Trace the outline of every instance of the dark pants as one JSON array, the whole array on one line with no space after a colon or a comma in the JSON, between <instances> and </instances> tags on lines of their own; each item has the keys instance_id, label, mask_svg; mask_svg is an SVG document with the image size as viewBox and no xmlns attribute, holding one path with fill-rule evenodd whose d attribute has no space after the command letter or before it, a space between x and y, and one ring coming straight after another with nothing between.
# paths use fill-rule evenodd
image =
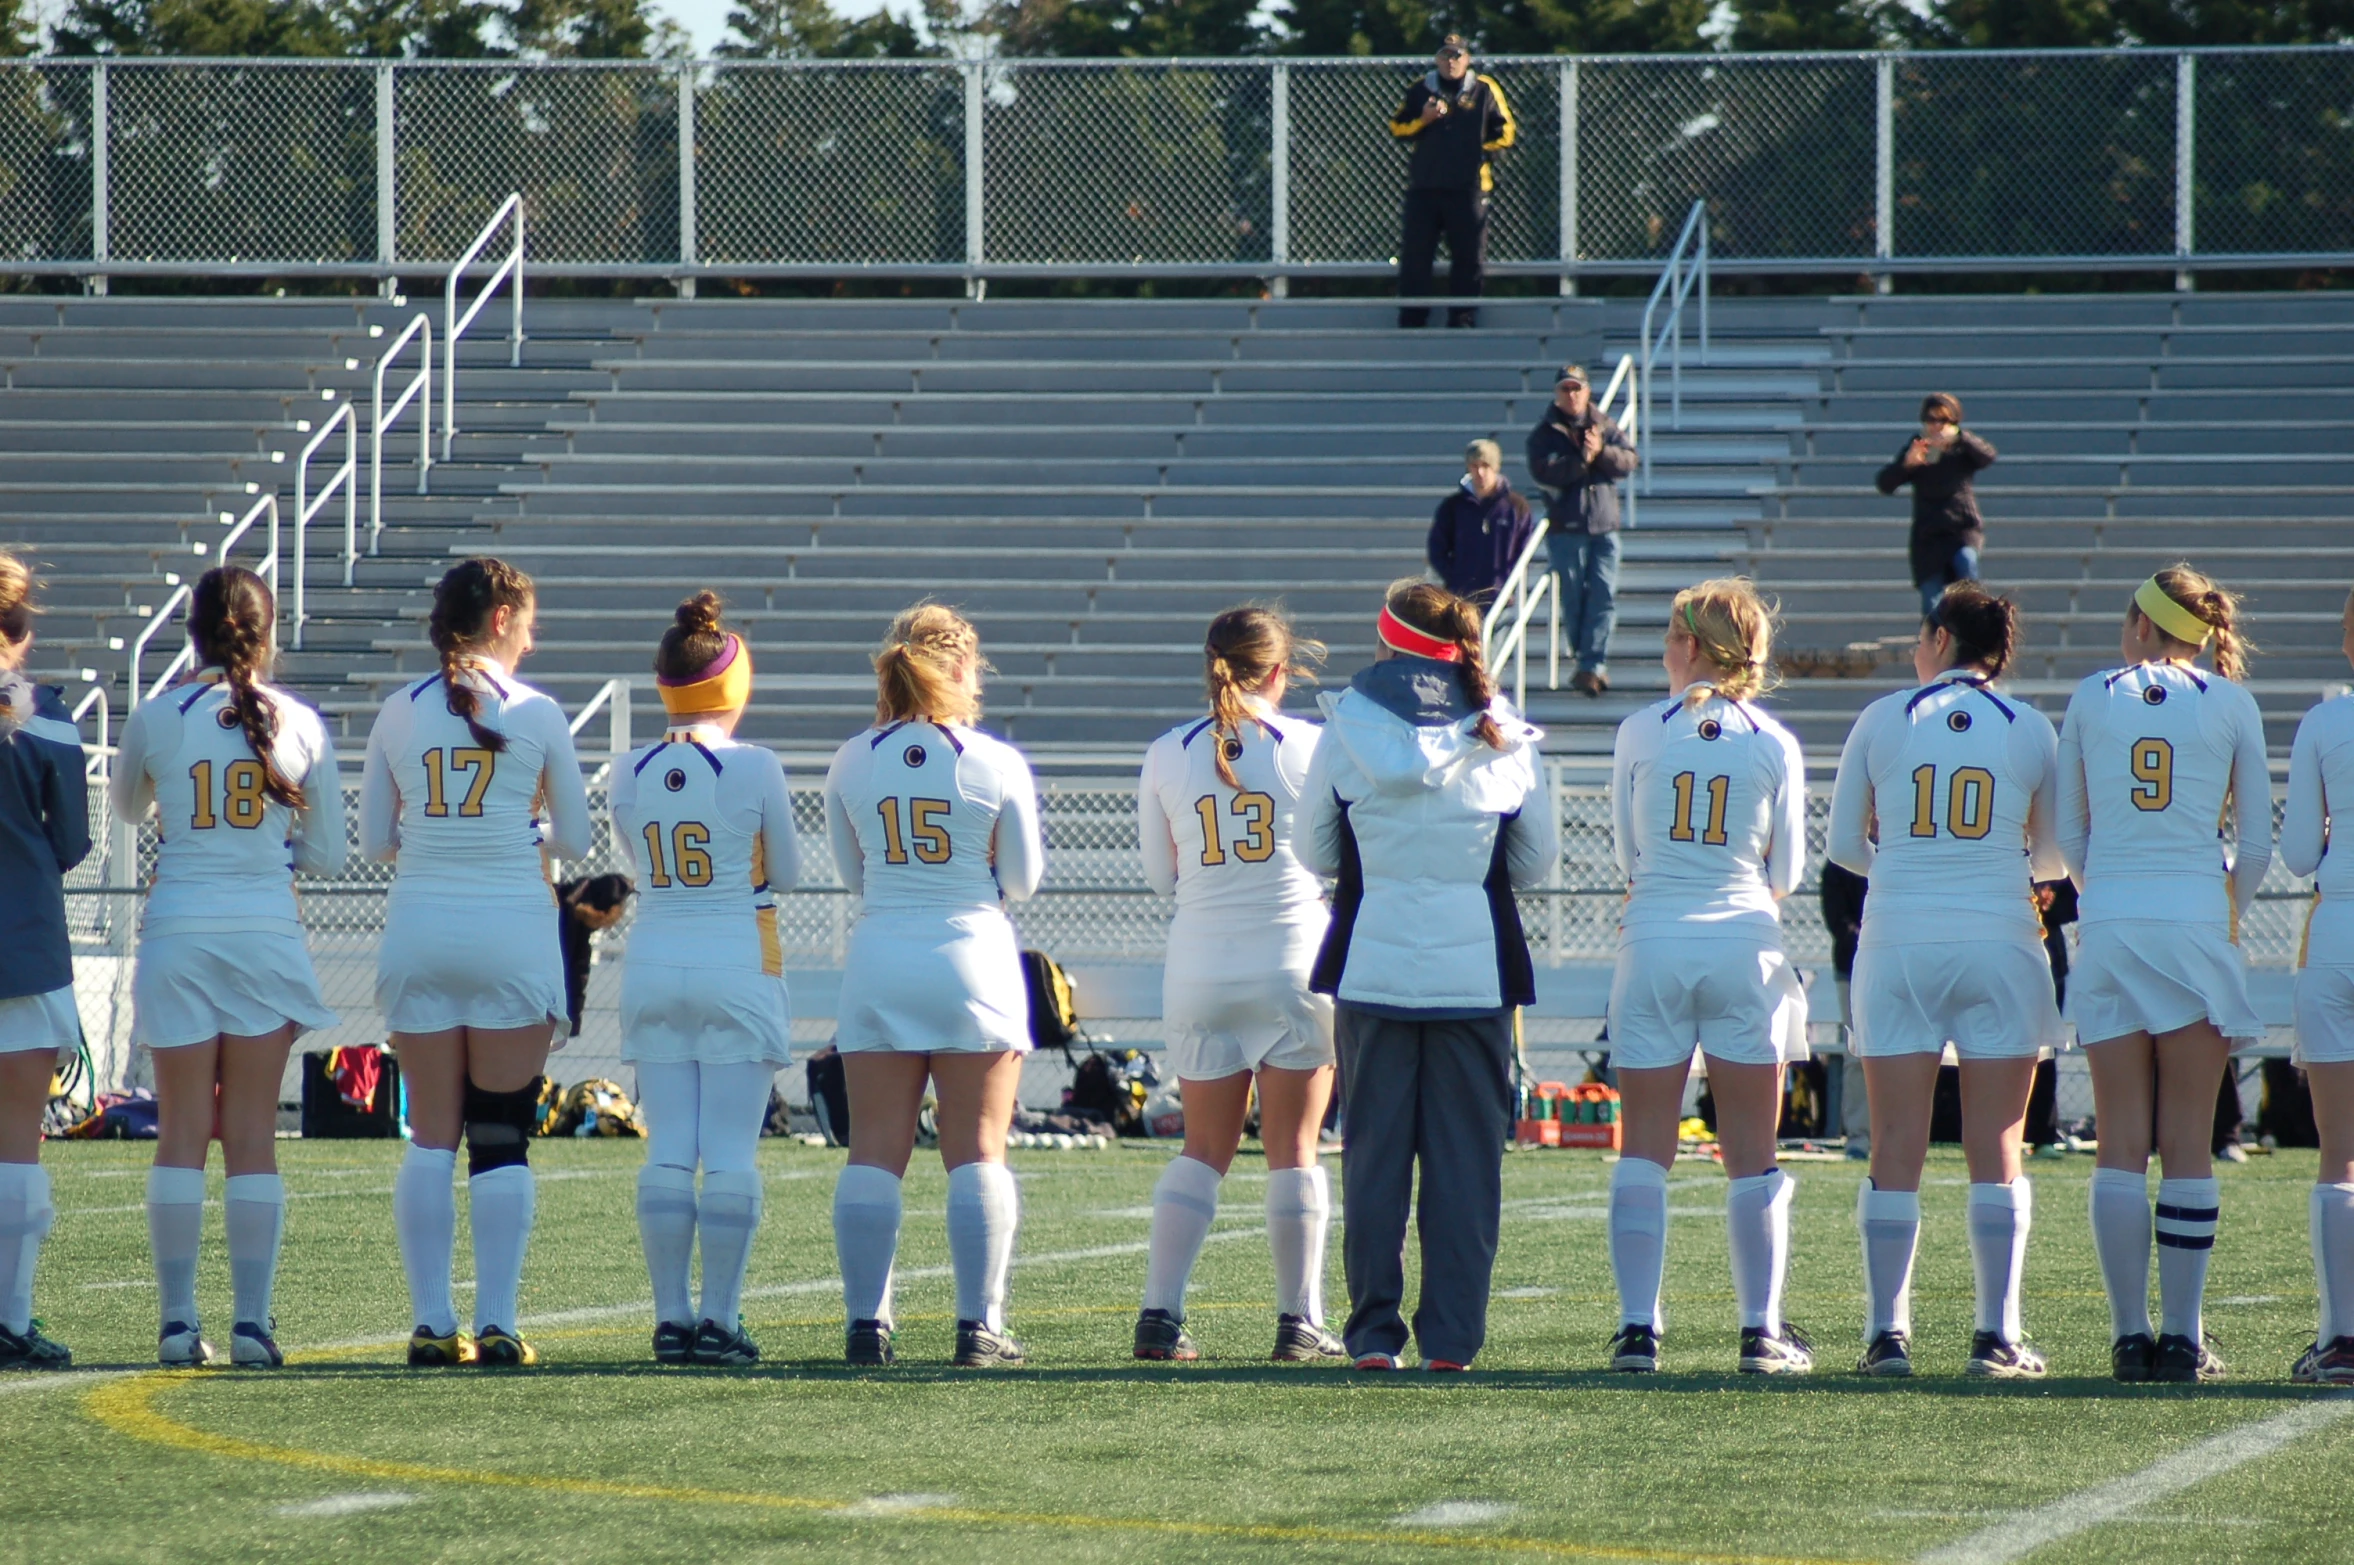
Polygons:
<instances>
[{"instance_id":1,"label":"dark pants","mask_svg":"<svg viewBox=\"0 0 2354 1565\"><path fill-rule=\"evenodd\" d=\"M1475 299L1483 292L1486 201L1479 189L1410 189L1405 196L1400 252L1399 291L1402 298L1429 297L1433 291L1433 269L1437 245L1443 233L1450 256L1449 292L1453 297ZM1398 323L1407 329L1426 325L1427 307L1401 306ZM1476 324L1476 306L1458 306L1449 311L1449 325L1468 326Z\"/></svg>"},{"instance_id":2,"label":"dark pants","mask_svg":"<svg viewBox=\"0 0 2354 1565\"><path fill-rule=\"evenodd\" d=\"M1409 1332L1400 1314L1404 1285L1404 1248L1409 1208L1414 1207L1422 1259L1421 1292L1411 1332L1423 1358L1469 1364L1484 1344L1487 1307L1500 1226L1501 1166L1511 1115L1511 1023L1509 1013L1467 1020L1409 1021L1372 1016L1343 1003L1336 1007L1336 1041L1347 1098L1343 1154L1344 1265L1352 1307L1344 1336L1351 1354L1402 1353ZM1414 1189L1417 1162L1421 1177L1418 1206Z\"/></svg>"}]
</instances>

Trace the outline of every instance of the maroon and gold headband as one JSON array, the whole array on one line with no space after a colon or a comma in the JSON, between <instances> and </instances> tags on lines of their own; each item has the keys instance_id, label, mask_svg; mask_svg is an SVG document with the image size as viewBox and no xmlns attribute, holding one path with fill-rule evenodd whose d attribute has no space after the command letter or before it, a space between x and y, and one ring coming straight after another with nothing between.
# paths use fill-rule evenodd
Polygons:
<instances>
[{"instance_id":1,"label":"maroon and gold headband","mask_svg":"<svg viewBox=\"0 0 2354 1565\"><path fill-rule=\"evenodd\" d=\"M677 680L657 675L657 686L667 715L675 717L715 713L739 709L748 703L753 672L750 651L739 635L728 633L723 651L710 665L690 679Z\"/></svg>"}]
</instances>

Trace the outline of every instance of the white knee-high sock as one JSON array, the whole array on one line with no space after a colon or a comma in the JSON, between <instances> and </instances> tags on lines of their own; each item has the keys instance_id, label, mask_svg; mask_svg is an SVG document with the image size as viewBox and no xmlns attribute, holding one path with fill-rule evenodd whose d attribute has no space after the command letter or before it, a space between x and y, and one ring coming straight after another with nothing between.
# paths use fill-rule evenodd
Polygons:
<instances>
[{"instance_id":1,"label":"white knee-high sock","mask_svg":"<svg viewBox=\"0 0 2354 1565\"><path fill-rule=\"evenodd\" d=\"M739 1321L741 1292L752 1243L763 1214L764 1188L758 1172L711 1170L704 1173L697 1218L701 1239L702 1279L701 1318L733 1330Z\"/></svg>"},{"instance_id":2,"label":"white knee-high sock","mask_svg":"<svg viewBox=\"0 0 2354 1565\"><path fill-rule=\"evenodd\" d=\"M1018 1185L1003 1163L975 1162L950 1171L947 1220L959 1320L983 1322L992 1332L1004 1330L1003 1306L1019 1214Z\"/></svg>"},{"instance_id":3,"label":"white knee-high sock","mask_svg":"<svg viewBox=\"0 0 2354 1565\"><path fill-rule=\"evenodd\" d=\"M412 1143L406 1151L396 1177L393 1199L396 1233L411 1300L413 1321L441 1337L453 1336L458 1328L452 1299L451 1276L456 1217L454 1186L455 1150L426 1148Z\"/></svg>"},{"instance_id":4,"label":"white knee-high sock","mask_svg":"<svg viewBox=\"0 0 2354 1565\"><path fill-rule=\"evenodd\" d=\"M19 1335L32 1329L34 1278L40 1246L55 1221L48 1174L40 1164L0 1164L0 1326Z\"/></svg>"},{"instance_id":5,"label":"white knee-high sock","mask_svg":"<svg viewBox=\"0 0 2354 1565\"><path fill-rule=\"evenodd\" d=\"M1271 1171L1265 1198L1265 1210L1275 1276L1277 1314L1302 1318L1318 1326L1324 1325L1323 1277L1330 1215L1329 1176L1321 1165Z\"/></svg>"},{"instance_id":6,"label":"white knee-high sock","mask_svg":"<svg viewBox=\"0 0 2354 1565\"><path fill-rule=\"evenodd\" d=\"M1975 1274L1976 1330L1999 1333L2006 1342L2022 1341L2021 1296L2024 1258L2032 1219L2032 1187L2024 1175L2009 1184L1974 1183L1970 1187L1968 1211L1969 1238Z\"/></svg>"},{"instance_id":7,"label":"white knee-high sock","mask_svg":"<svg viewBox=\"0 0 2354 1565\"><path fill-rule=\"evenodd\" d=\"M2111 1310L2113 1338L2152 1333L2148 1304L2151 1231L2150 1204L2146 1174L2096 1166L2090 1182L2090 1218L2095 1248Z\"/></svg>"},{"instance_id":8,"label":"white knee-high sock","mask_svg":"<svg viewBox=\"0 0 2354 1565\"><path fill-rule=\"evenodd\" d=\"M536 1184L529 1165L504 1165L469 1177L470 1212L476 1273L475 1322L477 1334L491 1325L518 1332L520 1282L536 1210Z\"/></svg>"},{"instance_id":9,"label":"white knee-high sock","mask_svg":"<svg viewBox=\"0 0 2354 1565\"><path fill-rule=\"evenodd\" d=\"M165 1323L180 1322L192 1327L199 1323L196 1295L196 1275L201 1237L205 1176L202 1168L152 1167L147 1185L147 1213L159 1291L160 1320Z\"/></svg>"},{"instance_id":10,"label":"white knee-high sock","mask_svg":"<svg viewBox=\"0 0 2354 1565\"><path fill-rule=\"evenodd\" d=\"M274 1283L283 1235L286 1199L282 1177L274 1173L227 1177L224 1190L224 1226L232 1278L235 1323L251 1323L268 1331L271 1318Z\"/></svg>"},{"instance_id":11,"label":"white knee-high sock","mask_svg":"<svg viewBox=\"0 0 2354 1565\"><path fill-rule=\"evenodd\" d=\"M2201 1340L2203 1325L2203 1293L2219 1215L2220 1182L2211 1177L2204 1179L2162 1179L2158 1188L2156 1214L2162 1333L2187 1336L2194 1342Z\"/></svg>"},{"instance_id":12,"label":"white knee-high sock","mask_svg":"<svg viewBox=\"0 0 2354 1565\"><path fill-rule=\"evenodd\" d=\"M1920 1203L1918 1191L1882 1191L1867 1179L1859 1189L1856 1218L1861 1239L1868 1304L1867 1343L1884 1332L1911 1333L1909 1279L1916 1255L1920 1220Z\"/></svg>"},{"instance_id":13,"label":"white knee-high sock","mask_svg":"<svg viewBox=\"0 0 2354 1565\"><path fill-rule=\"evenodd\" d=\"M1781 1328L1780 1304L1787 1267L1790 1205L1796 1182L1777 1167L1761 1175L1729 1180L1726 1201L1728 1235L1737 1302L1743 1327L1757 1327L1778 1334Z\"/></svg>"},{"instance_id":14,"label":"white knee-high sock","mask_svg":"<svg viewBox=\"0 0 2354 1565\"><path fill-rule=\"evenodd\" d=\"M691 1169L650 1162L641 1168L637 1186L637 1214L643 1250L654 1295L657 1322L691 1327L696 1319L689 1283L696 1228L695 1176Z\"/></svg>"},{"instance_id":15,"label":"white knee-high sock","mask_svg":"<svg viewBox=\"0 0 2354 1565\"><path fill-rule=\"evenodd\" d=\"M1660 1308L1664 1266L1664 1242L1667 1224L1667 1170L1655 1162L1636 1157L1624 1157L1613 1167L1608 1204L1608 1239L1611 1263L1619 1297L1621 1325L1648 1325L1658 1332L1665 1330Z\"/></svg>"},{"instance_id":16,"label":"white knee-high sock","mask_svg":"<svg viewBox=\"0 0 2354 1565\"><path fill-rule=\"evenodd\" d=\"M843 1279L845 1305L848 1321L877 1320L888 1326L892 1321L892 1274L902 1218L902 1180L887 1171L870 1165L847 1164L839 1177L834 1195L833 1218L839 1269Z\"/></svg>"},{"instance_id":17,"label":"white knee-high sock","mask_svg":"<svg viewBox=\"0 0 2354 1565\"><path fill-rule=\"evenodd\" d=\"M1183 1155L1169 1161L1154 1187L1147 1276L1142 1301L1143 1309L1164 1311L1182 1320L1185 1295L1190 1276L1215 1218L1223 1175L1207 1164ZM1273 1178L1271 1174L1269 1201L1273 1202Z\"/></svg>"},{"instance_id":18,"label":"white knee-high sock","mask_svg":"<svg viewBox=\"0 0 2354 1565\"><path fill-rule=\"evenodd\" d=\"M2310 1202L2310 1232L2320 1307L2317 1340L2325 1346L2337 1337L2354 1337L2354 1184L2316 1184Z\"/></svg>"}]
</instances>

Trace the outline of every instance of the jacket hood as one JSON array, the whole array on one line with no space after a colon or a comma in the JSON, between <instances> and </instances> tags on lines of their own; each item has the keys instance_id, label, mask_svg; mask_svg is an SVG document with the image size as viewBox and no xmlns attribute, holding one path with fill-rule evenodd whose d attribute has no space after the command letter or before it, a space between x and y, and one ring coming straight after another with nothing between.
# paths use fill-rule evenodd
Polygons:
<instances>
[{"instance_id":1,"label":"jacket hood","mask_svg":"<svg viewBox=\"0 0 2354 1565\"><path fill-rule=\"evenodd\" d=\"M1494 750L1473 731L1479 713L1466 701L1452 666L1428 659L1400 655L1361 669L1344 693L1318 697L1326 719L1326 742L1338 742L1380 793L1401 794L1437 789L1463 778L1473 796L1481 792L1475 780L1502 765L1532 769L1531 749L1543 733L1523 721L1502 696L1495 697L1487 709L1505 735L1506 749ZM1515 802L1526 792L1526 780L1517 777L1508 787Z\"/></svg>"}]
</instances>

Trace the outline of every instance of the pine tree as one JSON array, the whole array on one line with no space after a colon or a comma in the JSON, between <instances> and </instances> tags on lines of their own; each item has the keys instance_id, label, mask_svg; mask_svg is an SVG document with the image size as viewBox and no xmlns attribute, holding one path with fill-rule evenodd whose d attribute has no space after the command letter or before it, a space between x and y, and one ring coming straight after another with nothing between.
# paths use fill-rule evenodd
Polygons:
<instances>
[{"instance_id":1,"label":"pine tree","mask_svg":"<svg viewBox=\"0 0 2354 1565\"><path fill-rule=\"evenodd\" d=\"M823 0L742 0L727 18L731 36L716 52L728 57L766 59L815 58L912 58L925 53L922 40L912 22L887 10L856 19L843 19Z\"/></svg>"}]
</instances>

